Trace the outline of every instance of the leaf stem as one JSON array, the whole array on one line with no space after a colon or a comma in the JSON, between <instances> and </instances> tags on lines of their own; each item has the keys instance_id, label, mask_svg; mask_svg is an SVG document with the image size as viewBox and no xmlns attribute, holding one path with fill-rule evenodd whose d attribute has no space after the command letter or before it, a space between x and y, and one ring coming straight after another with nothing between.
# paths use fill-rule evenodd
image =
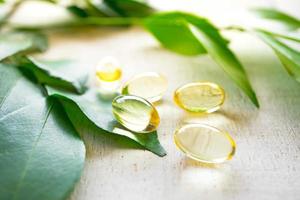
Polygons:
<instances>
[{"instance_id":1,"label":"leaf stem","mask_svg":"<svg viewBox=\"0 0 300 200\"><path fill-rule=\"evenodd\" d=\"M231 26L221 27L220 26L220 30L233 30L242 32L246 32L247 30L244 28L240 26L232 25Z\"/></svg>"},{"instance_id":2,"label":"leaf stem","mask_svg":"<svg viewBox=\"0 0 300 200\"><path fill-rule=\"evenodd\" d=\"M0 27L1 27L7 24L9 20L14 14L17 11L21 4L25 2L25 0L21 1L23 0L17 0L19 1L15 1L11 8L7 13L0 21Z\"/></svg>"},{"instance_id":3,"label":"leaf stem","mask_svg":"<svg viewBox=\"0 0 300 200\"><path fill-rule=\"evenodd\" d=\"M69 28L73 28L85 26L119 26L138 25L142 25L143 18L137 18L111 17L90 17L86 18L78 18L73 20L55 23L54 24L36 25L31 26L20 24L15 24L9 23L8 25L16 29L27 29L33 30L38 29L49 30L56 29Z\"/></svg>"},{"instance_id":4,"label":"leaf stem","mask_svg":"<svg viewBox=\"0 0 300 200\"><path fill-rule=\"evenodd\" d=\"M116 17L90 17L88 18L74 21L74 25L76 26L77 24L78 26L85 25L101 25L99 26L106 25L140 25L142 21L142 19L140 18L134 18Z\"/></svg>"},{"instance_id":5,"label":"leaf stem","mask_svg":"<svg viewBox=\"0 0 300 200\"><path fill-rule=\"evenodd\" d=\"M256 28L258 29L254 29L256 30L264 32L270 35L272 35L276 37L278 37L289 40L297 42L300 42L300 38L295 36L287 35L285 35L281 33L273 32L263 29Z\"/></svg>"}]
</instances>

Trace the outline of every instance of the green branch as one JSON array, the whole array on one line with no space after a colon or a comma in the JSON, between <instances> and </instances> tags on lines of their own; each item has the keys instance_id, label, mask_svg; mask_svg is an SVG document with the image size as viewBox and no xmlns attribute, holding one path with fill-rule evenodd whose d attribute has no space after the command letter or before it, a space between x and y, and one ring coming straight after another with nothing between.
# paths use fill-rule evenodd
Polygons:
<instances>
[{"instance_id":1,"label":"green branch","mask_svg":"<svg viewBox=\"0 0 300 200\"><path fill-rule=\"evenodd\" d=\"M15 1L11 8L1 20L0 18L0 27L1 27L7 24L10 18L11 18L21 5L21 4L25 2L25 0L21 1L23 0L18 0L20 1Z\"/></svg>"},{"instance_id":2,"label":"green branch","mask_svg":"<svg viewBox=\"0 0 300 200\"><path fill-rule=\"evenodd\" d=\"M142 18L134 18L114 17L89 17L87 18L78 18L74 20L67 21L50 24L38 25L31 26L6 22L6 24L12 28L16 29L37 30L35 29L51 30L55 29L72 28L87 26L119 26L138 25L142 25Z\"/></svg>"}]
</instances>

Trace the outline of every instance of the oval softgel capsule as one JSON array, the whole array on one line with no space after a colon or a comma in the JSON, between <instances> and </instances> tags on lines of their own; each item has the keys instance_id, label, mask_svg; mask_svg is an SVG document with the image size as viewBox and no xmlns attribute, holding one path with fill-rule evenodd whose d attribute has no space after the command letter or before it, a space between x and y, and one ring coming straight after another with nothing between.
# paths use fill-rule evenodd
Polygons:
<instances>
[{"instance_id":1,"label":"oval softgel capsule","mask_svg":"<svg viewBox=\"0 0 300 200\"><path fill-rule=\"evenodd\" d=\"M167 89L168 83L166 78L162 75L158 73L152 72L147 72L138 75L133 78L126 83L122 88L122 94L127 95L132 95L139 96L143 98L144 98L150 102L156 102L160 100Z\"/></svg>"},{"instance_id":2,"label":"oval softgel capsule","mask_svg":"<svg viewBox=\"0 0 300 200\"><path fill-rule=\"evenodd\" d=\"M215 111L219 109L222 104L224 103L225 97L225 93L223 89L223 88L216 84L211 82L192 82L194 83L189 83L178 88L174 93L174 100L177 105L185 110L192 112L206 113L210 113Z\"/></svg>"},{"instance_id":3,"label":"oval softgel capsule","mask_svg":"<svg viewBox=\"0 0 300 200\"><path fill-rule=\"evenodd\" d=\"M97 78L101 81L108 82L112 82L120 80L122 75L122 71L118 62L115 58L111 57L105 57L97 64L96 69L96 74Z\"/></svg>"},{"instance_id":4,"label":"oval softgel capsule","mask_svg":"<svg viewBox=\"0 0 300 200\"><path fill-rule=\"evenodd\" d=\"M229 134L209 125L201 124L186 124L181 127L175 131L174 138L175 143L178 148L189 157L195 160L205 163L221 163L232 158L235 152L236 146L235 142Z\"/></svg>"},{"instance_id":5,"label":"oval softgel capsule","mask_svg":"<svg viewBox=\"0 0 300 200\"><path fill-rule=\"evenodd\" d=\"M130 130L134 132L141 133L145 133L152 132L156 130L160 122L160 118L157 111L153 105L149 102L141 97L129 95L120 95L115 98L112 103L113 113L117 121L125 127Z\"/></svg>"}]
</instances>

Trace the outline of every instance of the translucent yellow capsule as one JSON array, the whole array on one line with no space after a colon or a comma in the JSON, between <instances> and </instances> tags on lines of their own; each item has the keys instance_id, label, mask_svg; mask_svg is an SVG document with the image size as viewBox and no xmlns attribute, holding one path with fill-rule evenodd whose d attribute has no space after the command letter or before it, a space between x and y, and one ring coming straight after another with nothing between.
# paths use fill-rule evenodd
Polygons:
<instances>
[{"instance_id":1,"label":"translucent yellow capsule","mask_svg":"<svg viewBox=\"0 0 300 200\"><path fill-rule=\"evenodd\" d=\"M224 103L225 97L225 93L223 89L218 85L214 83L208 82L193 82L195 83L190 83L183 86L177 89L174 94L174 100L178 106L188 111L193 112L210 113L215 111L219 109L222 104Z\"/></svg>"},{"instance_id":2,"label":"translucent yellow capsule","mask_svg":"<svg viewBox=\"0 0 300 200\"><path fill-rule=\"evenodd\" d=\"M128 94L142 97L151 102L155 102L160 100L167 89L168 84L167 80L163 75L153 72L148 72L139 75L135 77L129 81L123 86L122 90L122 94L126 95Z\"/></svg>"},{"instance_id":3,"label":"translucent yellow capsule","mask_svg":"<svg viewBox=\"0 0 300 200\"><path fill-rule=\"evenodd\" d=\"M157 111L153 105L146 100L142 98L137 96L125 95L120 95L115 98L112 103L113 113L117 121L125 127L130 130L134 132L142 133L146 133L151 132L156 130L160 122L160 119Z\"/></svg>"},{"instance_id":4,"label":"translucent yellow capsule","mask_svg":"<svg viewBox=\"0 0 300 200\"><path fill-rule=\"evenodd\" d=\"M122 75L122 71L118 62L114 58L110 57L107 57L103 59L97 64L96 70L96 74L97 78L101 81L110 82L121 80L120 79Z\"/></svg>"},{"instance_id":5,"label":"translucent yellow capsule","mask_svg":"<svg viewBox=\"0 0 300 200\"><path fill-rule=\"evenodd\" d=\"M183 151L187 156L195 160L206 163L221 163L232 158L235 152L236 146L235 142L229 134L221 131L213 127L203 124L187 124L178 129L175 133L174 138L175 143L179 149Z\"/></svg>"}]
</instances>

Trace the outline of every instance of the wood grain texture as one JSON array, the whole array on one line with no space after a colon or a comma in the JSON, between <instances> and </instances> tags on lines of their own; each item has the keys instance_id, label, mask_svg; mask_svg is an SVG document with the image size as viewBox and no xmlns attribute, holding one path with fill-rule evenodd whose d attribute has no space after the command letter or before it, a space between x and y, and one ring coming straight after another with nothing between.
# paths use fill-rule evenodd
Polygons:
<instances>
[{"instance_id":1,"label":"wood grain texture","mask_svg":"<svg viewBox=\"0 0 300 200\"><path fill-rule=\"evenodd\" d=\"M131 149L103 136L87 133L83 135L87 150L87 157L84 171L81 179L69 200L100 199L129 199L134 200L147 199L187 199L191 200L206 199L242 200L263 199L300 199L300 84L295 81L287 74L270 48L255 38L246 34L234 33L225 34L232 39L231 47L237 54L244 65L261 104L261 109L256 109L250 102L224 73L208 56L196 57L184 57L167 51L159 47L158 43L148 34L139 28L134 27L126 29L91 29L74 32L53 33L50 39L51 49L43 56L49 58L74 58L80 60L91 71L99 59L104 56L114 56L119 59L123 66L125 80L138 73L148 71L155 71L163 74L169 79L169 88L161 104L157 105L161 118L161 124L158 131L161 142L168 152L167 157L161 158L145 151ZM203 165L188 159L176 148L173 142L173 133L177 126L187 121L197 121L212 125L229 132L236 141L237 145L237 152L233 160L221 165ZM227 1L191 1L190 5L185 1L158 1L152 1L163 9L180 8L193 11L211 17L217 24L224 25L231 23L256 23L255 19L251 18L243 13L245 9L251 6L275 6L297 15L297 10L300 6L299 1L239 1L235 0ZM227 99L221 110L213 114L201 116L188 114L176 107L172 100L173 91L182 84L199 80L208 80L218 83L224 87L227 93ZM215 8L217 2L219 6Z\"/></svg>"}]
</instances>

